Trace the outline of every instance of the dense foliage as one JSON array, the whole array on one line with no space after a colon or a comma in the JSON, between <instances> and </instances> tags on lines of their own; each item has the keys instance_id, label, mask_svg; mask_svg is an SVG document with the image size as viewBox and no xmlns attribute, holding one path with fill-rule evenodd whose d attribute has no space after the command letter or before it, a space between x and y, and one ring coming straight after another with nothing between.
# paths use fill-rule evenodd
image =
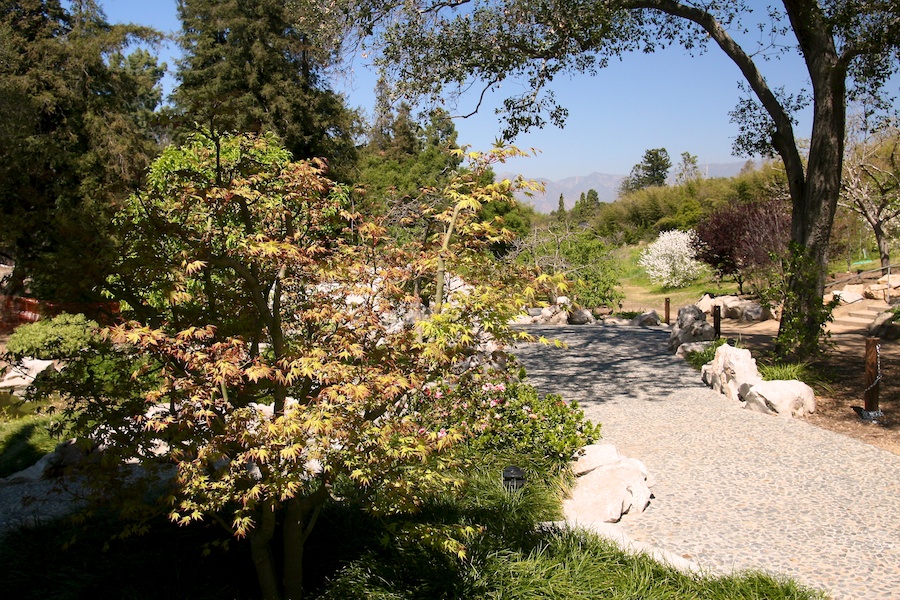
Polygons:
<instances>
[{"instance_id":1,"label":"dense foliage","mask_svg":"<svg viewBox=\"0 0 900 600\"><path fill-rule=\"evenodd\" d=\"M770 288L773 282L782 282L784 273L783 264L787 260L790 231L790 210L787 199L773 191L771 199L752 202L736 202L724 205L700 222L696 228L698 240L697 258L711 266L719 277L731 276L738 284L740 293L744 291L744 284L749 282L753 291L758 292Z\"/></svg>"},{"instance_id":2,"label":"dense foliage","mask_svg":"<svg viewBox=\"0 0 900 600\"><path fill-rule=\"evenodd\" d=\"M0 3L0 170L0 214L4 220L0 236L0 251L15 263L15 270L6 287L6 293L23 294L28 280L32 294L45 299L80 301L97 299L96 287L109 273L112 250L109 225L115 204L141 184L144 171L158 149L149 120L162 97L158 83L164 70L148 52L133 45L158 41L159 34L149 29L126 25L109 25L96 2L85 1L62 4L57 0L6 0Z\"/></svg>"},{"instance_id":3,"label":"dense foliage","mask_svg":"<svg viewBox=\"0 0 900 600\"><path fill-rule=\"evenodd\" d=\"M183 135L201 128L220 134L227 132L274 132L296 159L325 158L338 176L348 178L355 158L355 114L346 107L342 97L327 88L323 76L324 69L331 64L340 37L338 15L292 3L270 0L247 2L236 0L183 0L177 4L183 27L179 39L183 54L176 73L180 82L173 95L178 126Z\"/></svg>"},{"instance_id":4,"label":"dense foliage","mask_svg":"<svg viewBox=\"0 0 900 600\"><path fill-rule=\"evenodd\" d=\"M67 413L86 443L105 443L102 475L116 475L110 465L134 460L154 470L171 463L178 473L168 498L170 518L181 524L212 518L235 536L248 537L264 596L300 595L304 545L324 505L340 497L360 504L373 514L387 515L415 511L426 496L459 485L458 457L449 452L468 435L460 422L442 423L426 390L434 386L455 386L478 373L497 345L515 337L506 324L537 291L523 274L490 259L489 246L508 234L474 218L484 202L508 199L510 182L480 184L482 171L509 153L470 154L470 164L452 177L442 191L451 202L446 210L421 214L439 235L408 243L397 243L377 218L356 213L345 190L324 177L316 162L296 162L270 137L197 138L185 146L167 149L151 168L146 189L133 196L120 215L125 253L113 286L132 297L131 308L142 321L113 326L101 348L116 355L111 381L86 378L71 383ZM575 432L550 451L565 453L586 439ZM271 545L279 535L286 550L278 568ZM419 292L431 294L433 311L427 319ZM449 273L465 278L465 286L454 283ZM93 364L110 365L106 353ZM448 548L462 547L448 538Z\"/></svg>"}]
</instances>

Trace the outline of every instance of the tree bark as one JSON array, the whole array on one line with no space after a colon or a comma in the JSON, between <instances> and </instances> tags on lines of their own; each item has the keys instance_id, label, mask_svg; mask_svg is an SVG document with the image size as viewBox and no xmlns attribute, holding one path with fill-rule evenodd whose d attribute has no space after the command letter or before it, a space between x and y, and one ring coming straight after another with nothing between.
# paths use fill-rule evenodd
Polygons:
<instances>
[{"instance_id":1,"label":"tree bark","mask_svg":"<svg viewBox=\"0 0 900 600\"><path fill-rule=\"evenodd\" d=\"M879 253L882 275L888 275L890 264L890 245L889 240L884 230L883 223L879 222L873 225L873 229Z\"/></svg>"},{"instance_id":2,"label":"tree bark","mask_svg":"<svg viewBox=\"0 0 900 600\"><path fill-rule=\"evenodd\" d=\"M283 529L284 575L284 583L285 595L288 600L301 600L303 593L303 567L305 543L314 527L323 503L327 497L327 489L324 482L320 488L307 497L288 500Z\"/></svg>"},{"instance_id":3,"label":"tree bark","mask_svg":"<svg viewBox=\"0 0 900 600\"><path fill-rule=\"evenodd\" d=\"M785 6L809 72L813 89L813 122L805 184L799 194L792 188L792 263L776 347L779 355L805 358L818 353L820 337L829 313L823 307L824 281L828 266L828 246L840 191L846 119L846 67L836 52L833 37L817 3L806 0L785 0Z\"/></svg>"},{"instance_id":4,"label":"tree bark","mask_svg":"<svg viewBox=\"0 0 900 600\"><path fill-rule=\"evenodd\" d=\"M275 566L270 545L275 529L275 517L274 506L268 502L261 510L259 516L259 523L250 536L251 554L262 596L264 600L281 600Z\"/></svg>"}]
</instances>

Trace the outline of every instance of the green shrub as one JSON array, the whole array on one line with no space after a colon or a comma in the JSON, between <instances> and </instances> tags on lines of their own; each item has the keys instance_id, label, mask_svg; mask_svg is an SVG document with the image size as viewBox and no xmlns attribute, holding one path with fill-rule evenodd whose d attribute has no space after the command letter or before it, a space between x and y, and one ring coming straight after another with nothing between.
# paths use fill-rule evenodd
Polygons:
<instances>
[{"instance_id":1,"label":"green shrub","mask_svg":"<svg viewBox=\"0 0 900 600\"><path fill-rule=\"evenodd\" d=\"M467 378L453 386L425 389L425 402L433 407L439 425L462 427L466 438L458 451L468 459L483 462L517 461L521 467L552 477L564 472L576 452L599 437L600 426L585 420L584 413L575 401L567 403L558 395L539 396L535 388L510 376L494 373L489 376L478 376Z\"/></svg>"},{"instance_id":2,"label":"green shrub","mask_svg":"<svg viewBox=\"0 0 900 600\"><path fill-rule=\"evenodd\" d=\"M73 315L64 313L50 319L20 326L11 335L7 343L7 350L13 359L20 359L24 357L30 357L46 360L63 359L71 357L90 346L95 342L99 325L94 321L88 319L82 314Z\"/></svg>"}]
</instances>

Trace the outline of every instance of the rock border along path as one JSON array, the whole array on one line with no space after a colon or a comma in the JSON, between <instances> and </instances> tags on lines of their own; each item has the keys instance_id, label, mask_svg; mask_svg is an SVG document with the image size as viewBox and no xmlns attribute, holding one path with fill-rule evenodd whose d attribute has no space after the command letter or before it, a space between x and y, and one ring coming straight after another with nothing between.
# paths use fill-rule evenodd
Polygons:
<instances>
[{"instance_id":1,"label":"rock border along path","mask_svg":"<svg viewBox=\"0 0 900 600\"><path fill-rule=\"evenodd\" d=\"M900 456L800 421L747 411L702 385L698 371L666 352L668 329L600 326L524 327L531 333L566 342L568 349L532 343L515 349L531 383L543 393L558 393L568 400L576 399L589 419L602 424L602 442L614 444L622 454L643 461L655 482L651 504L642 514L625 515L616 528L639 547L649 546L695 562L701 569L718 574L754 569L787 576L805 585L823 590L836 599L886 599L900 595Z\"/></svg>"}]
</instances>

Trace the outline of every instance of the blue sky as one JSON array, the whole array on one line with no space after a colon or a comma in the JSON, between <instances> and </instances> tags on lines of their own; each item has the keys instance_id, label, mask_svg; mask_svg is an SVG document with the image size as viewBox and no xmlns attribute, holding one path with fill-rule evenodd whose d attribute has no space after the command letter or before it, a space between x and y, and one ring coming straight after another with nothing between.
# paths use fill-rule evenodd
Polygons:
<instances>
[{"instance_id":1,"label":"blue sky","mask_svg":"<svg viewBox=\"0 0 900 600\"><path fill-rule=\"evenodd\" d=\"M520 172L531 178L559 179L593 173L627 174L649 148L666 148L675 164L684 150L696 155L701 163L719 163L746 160L731 154L732 141L737 134L737 126L729 122L728 112L733 109L739 97L737 83L741 78L738 69L716 47L700 57L691 57L677 47L650 55L630 54L592 77L584 75L559 77L552 88L560 102L570 110L565 129L548 126L543 130L521 135L514 143L522 149L535 148L541 152L535 157L517 160L496 170ZM130 22L152 26L167 32L175 32L181 27L177 17L175 0L100 0L110 22ZM477 150L489 148L501 129L492 107L505 97L502 90L490 96L478 116L456 122L460 142ZM334 89L347 95L350 104L372 114L375 76L366 66L364 58L357 56L342 79L333 82ZM783 85L793 91L807 86L802 61L791 54L782 60L763 62L760 67L773 87ZM809 138L811 120L807 110L799 119L795 132L799 138ZM161 50L162 57L173 71L177 47L172 44ZM469 112L476 102L474 97L456 111L461 114Z\"/></svg>"}]
</instances>

